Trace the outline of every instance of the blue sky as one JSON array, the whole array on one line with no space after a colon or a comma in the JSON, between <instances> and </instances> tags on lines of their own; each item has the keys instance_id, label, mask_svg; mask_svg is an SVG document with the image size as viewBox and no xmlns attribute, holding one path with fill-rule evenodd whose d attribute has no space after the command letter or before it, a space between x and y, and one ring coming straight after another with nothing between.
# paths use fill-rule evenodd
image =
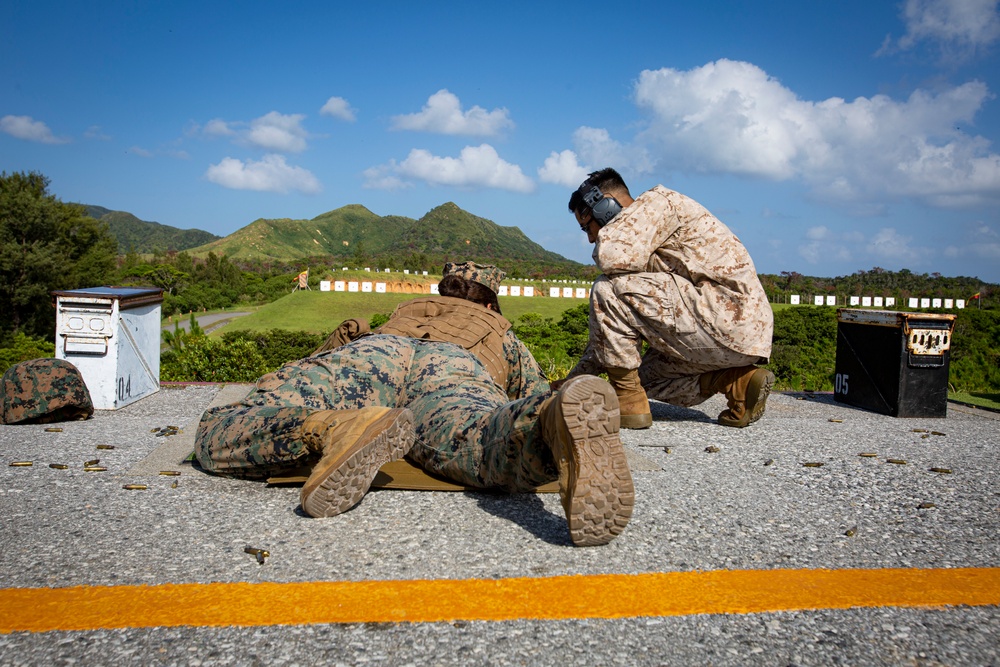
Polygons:
<instances>
[{"instance_id":1,"label":"blue sky","mask_svg":"<svg viewBox=\"0 0 1000 667\"><path fill-rule=\"evenodd\" d=\"M0 171L39 171L51 179L50 192L63 200L95 204L173 226L227 235L258 218L310 218L348 204L362 204L377 214L416 217L447 201L504 226L517 226L541 246L589 264L591 248L566 208L567 199L589 170L611 165L623 173L634 195L659 183L695 198L730 226L748 246L759 272L837 276L877 267L1000 281L1000 17L997 0L940 0L805 2L426 3L248 2L34 2L5 2L0 35Z\"/></svg>"}]
</instances>

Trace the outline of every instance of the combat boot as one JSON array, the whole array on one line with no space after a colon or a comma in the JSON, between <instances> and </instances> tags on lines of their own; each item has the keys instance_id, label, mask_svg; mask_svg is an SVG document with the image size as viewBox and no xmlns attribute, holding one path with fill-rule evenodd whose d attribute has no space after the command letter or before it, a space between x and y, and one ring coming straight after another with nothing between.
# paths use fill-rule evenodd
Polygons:
<instances>
[{"instance_id":1,"label":"combat boot","mask_svg":"<svg viewBox=\"0 0 1000 667\"><path fill-rule=\"evenodd\" d=\"M621 414L621 428L630 429L642 429L649 428L652 424L652 417L648 399L639 379L638 370L620 369L607 369L609 380L618 398Z\"/></svg>"},{"instance_id":2,"label":"combat boot","mask_svg":"<svg viewBox=\"0 0 1000 667\"><path fill-rule=\"evenodd\" d=\"M707 398L720 392L726 395L729 407L718 416L718 423L725 426L736 427L744 427L757 421L763 416L766 406L766 401L775 380L774 374L763 368L750 366L715 371L703 374L700 378L701 394Z\"/></svg>"},{"instance_id":3,"label":"combat boot","mask_svg":"<svg viewBox=\"0 0 1000 667\"><path fill-rule=\"evenodd\" d=\"M310 450L322 454L301 491L301 504L304 511L312 517L330 517L346 511L358 503L367 492L379 469L387 463L402 457L410 450L414 441L413 414L406 408L370 407L361 409L319 411L309 415L302 424L302 440Z\"/></svg>"},{"instance_id":4,"label":"combat boot","mask_svg":"<svg viewBox=\"0 0 1000 667\"><path fill-rule=\"evenodd\" d=\"M631 516L635 497L633 483L624 449L619 438L620 415L618 400L612 386L595 376L581 375L570 379L542 405L539 418L544 442L549 446L559 469L559 488L572 542L578 546L593 546L606 544L623 531Z\"/></svg>"}]
</instances>

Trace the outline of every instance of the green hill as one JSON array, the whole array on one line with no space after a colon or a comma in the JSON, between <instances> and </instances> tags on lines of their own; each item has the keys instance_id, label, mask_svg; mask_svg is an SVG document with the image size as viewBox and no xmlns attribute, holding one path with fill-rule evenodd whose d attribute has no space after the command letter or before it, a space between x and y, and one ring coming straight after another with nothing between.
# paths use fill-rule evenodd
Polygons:
<instances>
[{"instance_id":1,"label":"green hill","mask_svg":"<svg viewBox=\"0 0 1000 667\"><path fill-rule=\"evenodd\" d=\"M463 210L453 203L448 202L433 209L408 228L398 242L397 247L432 255L487 257L498 259L530 260L549 262L563 262L568 260L557 254L546 250L526 237L518 227L502 227L487 219L475 216Z\"/></svg>"},{"instance_id":2,"label":"green hill","mask_svg":"<svg viewBox=\"0 0 1000 667\"><path fill-rule=\"evenodd\" d=\"M290 261L306 257L329 256L340 258L422 255L429 258L475 257L479 261L502 261L509 265L511 260L544 264L577 264L557 254L546 250L526 237L518 227L502 227L491 221L471 214L450 202L435 208L418 220L400 216L379 216L360 205L349 205L320 215L310 220L259 219L222 239L191 249L192 254L198 256L213 252L217 255L224 254L233 259L252 259Z\"/></svg>"},{"instance_id":3,"label":"green hill","mask_svg":"<svg viewBox=\"0 0 1000 667\"><path fill-rule=\"evenodd\" d=\"M403 228L413 224L412 220L399 217L381 217L359 205L350 205L321 215L311 220L271 219L259 219L229 235L191 250L191 254L198 256L213 252L217 255L225 254L232 259L265 259L287 261L322 255L353 256L360 244L366 252L380 253L392 249L392 245L402 232Z\"/></svg>"},{"instance_id":4,"label":"green hill","mask_svg":"<svg viewBox=\"0 0 1000 667\"><path fill-rule=\"evenodd\" d=\"M92 205L83 205L88 216L108 223L110 231L117 241L119 253L123 254L131 250L140 253L146 253L185 250L205 244L220 237L205 231L194 229L181 229L156 222L144 221L127 212L121 211L113 211L103 207Z\"/></svg>"}]
</instances>

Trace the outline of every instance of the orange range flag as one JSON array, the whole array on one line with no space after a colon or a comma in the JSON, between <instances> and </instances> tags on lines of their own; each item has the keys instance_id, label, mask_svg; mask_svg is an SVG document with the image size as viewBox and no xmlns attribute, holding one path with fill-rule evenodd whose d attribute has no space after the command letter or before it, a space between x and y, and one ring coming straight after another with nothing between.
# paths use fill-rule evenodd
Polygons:
<instances>
[{"instance_id":1,"label":"orange range flag","mask_svg":"<svg viewBox=\"0 0 1000 667\"><path fill-rule=\"evenodd\" d=\"M980 298L980 293L978 292L971 297L970 300L976 300Z\"/></svg>"}]
</instances>

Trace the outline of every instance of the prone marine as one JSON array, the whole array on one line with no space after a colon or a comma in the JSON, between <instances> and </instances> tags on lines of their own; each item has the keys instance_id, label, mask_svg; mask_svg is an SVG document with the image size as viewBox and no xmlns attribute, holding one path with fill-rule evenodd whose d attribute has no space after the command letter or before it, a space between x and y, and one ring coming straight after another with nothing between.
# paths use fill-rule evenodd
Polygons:
<instances>
[{"instance_id":1,"label":"prone marine","mask_svg":"<svg viewBox=\"0 0 1000 667\"><path fill-rule=\"evenodd\" d=\"M380 467L404 456L428 473L473 488L528 492L557 479L572 543L579 546L605 545L624 530L634 506L633 482L619 434L620 412L615 390L601 378L584 374L569 380L553 393L535 361L501 313L496 293L505 274L493 265L446 263L438 295L403 302L384 325L371 333L358 321L346 321L319 351L258 379L255 389L240 402L205 411L196 433L195 454L200 466L213 474L258 480L312 466L300 496L303 510L313 517L335 516L362 501Z\"/></svg>"}]
</instances>

